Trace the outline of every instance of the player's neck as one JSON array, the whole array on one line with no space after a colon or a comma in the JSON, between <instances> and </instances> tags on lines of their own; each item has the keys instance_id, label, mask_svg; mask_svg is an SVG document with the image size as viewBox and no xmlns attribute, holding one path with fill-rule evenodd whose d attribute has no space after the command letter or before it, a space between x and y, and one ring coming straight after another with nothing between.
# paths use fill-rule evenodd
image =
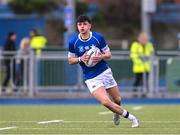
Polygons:
<instances>
[{"instance_id":1,"label":"player's neck","mask_svg":"<svg viewBox=\"0 0 180 135\"><path fill-rule=\"evenodd\" d=\"M86 32L88 33L81 33L80 36L82 40L88 40L90 37L90 32Z\"/></svg>"}]
</instances>

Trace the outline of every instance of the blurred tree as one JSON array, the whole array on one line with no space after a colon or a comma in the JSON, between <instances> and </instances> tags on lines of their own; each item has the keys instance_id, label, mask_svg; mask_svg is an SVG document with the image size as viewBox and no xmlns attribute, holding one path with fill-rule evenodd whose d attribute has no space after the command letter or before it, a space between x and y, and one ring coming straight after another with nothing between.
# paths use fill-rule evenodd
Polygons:
<instances>
[{"instance_id":1,"label":"blurred tree","mask_svg":"<svg viewBox=\"0 0 180 135\"><path fill-rule=\"evenodd\" d=\"M140 20L141 14L141 1L139 0L110 0L99 0L98 2L100 9L102 12L103 13L105 22L103 23L106 23L104 30L108 28L107 33L113 37L111 38L121 38L125 39L134 38L140 29L140 24L141 18ZM113 31L110 33L108 32ZM117 32L112 32L115 31Z\"/></svg>"},{"instance_id":2,"label":"blurred tree","mask_svg":"<svg viewBox=\"0 0 180 135\"><path fill-rule=\"evenodd\" d=\"M95 1L97 0L92 1L94 0L83 0L79 1L76 1L76 17L82 14L85 14L91 17L94 23L95 22L97 25L104 26L105 22L104 14L99 8L99 6L97 2Z\"/></svg>"},{"instance_id":3,"label":"blurred tree","mask_svg":"<svg viewBox=\"0 0 180 135\"><path fill-rule=\"evenodd\" d=\"M63 46L64 42L63 41L63 35L64 37L63 33L67 30L66 29L62 20L48 19L47 22L46 28L46 32L44 32L48 34L46 34L48 39L48 43L52 46L64 47Z\"/></svg>"},{"instance_id":4,"label":"blurred tree","mask_svg":"<svg viewBox=\"0 0 180 135\"><path fill-rule=\"evenodd\" d=\"M16 14L33 14L31 13L43 14L48 12L52 9L56 7L55 1L54 3L52 0L13 0L9 2L10 7L13 9Z\"/></svg>"},{"instance_id":5,"label":"blurred tree","mask_svg":"<svg viewBox=\"0 0 180 135\"><path fill-rule=\"evenodd\" d=\"M88 5L86 3L77 1L76 4L76 16L80 16L79 15L87 13L89 9L88 10Z\"/></svg>"},{"instance_id":6,"label":"blurred tree","mask_svg":"<svg viewBox=\"0 0 180 135\"><path fill-rule=\"evenodd\" d=\"M126 24L128 23L135 24L137 25L140 21L140 8L141 4L139 0L115 0L111 1L107 0L100 0L100 4L99 4L104 13L107 20L107 23L110 24L118 25L121 24Z\"/></svg>"}]
</instances>

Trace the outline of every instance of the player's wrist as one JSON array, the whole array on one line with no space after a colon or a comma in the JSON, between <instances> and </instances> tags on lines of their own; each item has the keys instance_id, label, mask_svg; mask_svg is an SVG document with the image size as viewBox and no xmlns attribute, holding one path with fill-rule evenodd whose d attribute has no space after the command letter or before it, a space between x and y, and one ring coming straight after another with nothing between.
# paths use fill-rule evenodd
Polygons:
<instances>
[{"instance_id":1,"label":"player's wrist","mask_svg":"<svg viewBox=\"0 0 180 135\"><path fill-rule=\"evenodd\" d=\"M105 58L105 57L102 53L101 55L101 60L104 60Z\"/></svg>"},{"instance_id":2,"label":"player's wrist","mask_svg":"<svg viewBox=\"0 0 180 135\"><path fill-rule=\"evenodd\" d=\"M78 63L80 63L82 61L80 56L79 58L78 56Z\"/></svg>"}]
</instances>

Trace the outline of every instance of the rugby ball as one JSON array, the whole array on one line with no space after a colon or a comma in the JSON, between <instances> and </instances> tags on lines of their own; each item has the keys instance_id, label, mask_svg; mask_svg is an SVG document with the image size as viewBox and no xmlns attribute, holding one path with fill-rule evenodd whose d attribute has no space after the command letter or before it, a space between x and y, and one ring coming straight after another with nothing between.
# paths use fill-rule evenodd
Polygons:
<instances>
[{"instance_id":1,"label":"rugby ball","mask_svg":"<svg viewBox=\"0 0 180 135\"><path fill-rule=\"evenodd\" d=\"M88 61L84 64L88 67L92 67L96 65L97 63L98 62L93 62L92 59L94 56L97 56L101 54L101 53L100 49L96 47L92 47L91 49L87 51L88 56L89 54L89 58Z\"/></svg>"}]
</instances>

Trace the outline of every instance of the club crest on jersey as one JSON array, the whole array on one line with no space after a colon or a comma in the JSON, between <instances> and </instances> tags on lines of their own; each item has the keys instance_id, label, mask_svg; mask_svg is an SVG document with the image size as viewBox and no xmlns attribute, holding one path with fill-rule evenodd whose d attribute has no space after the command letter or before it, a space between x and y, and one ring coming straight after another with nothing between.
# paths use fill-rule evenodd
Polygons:
<instances>
[{"instance_id":1,"label":"club crest on jersey","mask_svg":"<svg viewBox=\"0 0 180 135\"><path fill-rule=\"evenodd\" d=\"M84 50L83 46L79 46L79 48L78 46L79 52L84 52Z\"/></svg>"}]
</instances>

